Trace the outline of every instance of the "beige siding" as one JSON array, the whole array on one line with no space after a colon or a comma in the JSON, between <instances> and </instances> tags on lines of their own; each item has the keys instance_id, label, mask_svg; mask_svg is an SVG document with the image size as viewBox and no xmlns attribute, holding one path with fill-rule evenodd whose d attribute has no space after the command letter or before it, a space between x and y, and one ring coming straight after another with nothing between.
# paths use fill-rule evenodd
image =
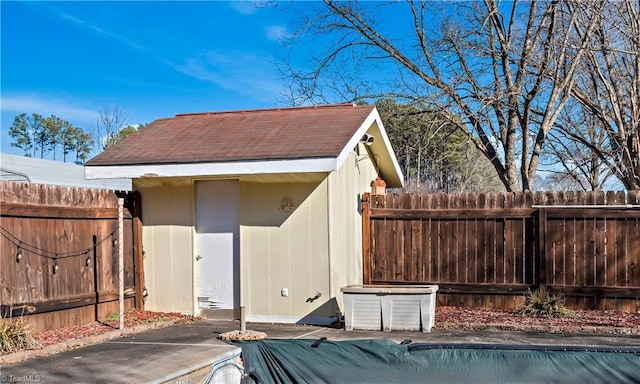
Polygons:
<instances>
[{"instance_id":1,"label":"beige siding","mask_svg":"<svg viewBox=\"0 0 640 384\"><path fill-rule=\"evenodd\" d=\"M331 316L336 312L332 305L323 305L329 298L329 273L327 233L328 229L326 200L327 194L326 181L318 183L241 183L241 238L242 305L246 306L249 319L277 321L295 321L306 316L316 317ZM286 212L279 208L284 197L290 197L294 203L292 212ZM311 304L305 301L313 296L319 291L323 296ZM281 288L288 288L289 297L281 297Z\"/></svg>"},{"instance_id":2,"label":"beige siding","mask_svg":"<svg viewBox=\"0 0 640 384\"><path fill-rule=\"evenodd\" d=\"M370 184L377 174L365 147L361 146L359 153L352 152L339 170L322 179L314 174L293 181L277 180L277 182L254 181L250 178L240 179L240 215L241 305L246 306L249 320L293 322L303 319L307 321L334 316L337 308L343 308L340 288L346 285L362 283L361 220L359 200L362 193L370 190ZM141 192L143 211L143 242L146 254L144 265L146 286L149 292L146 308L153 310L192 313L195 303L193 295L194 230L195 218L193 180L189 178L174 179L140 179L134 181L134 189ZM288 196L294 201L293 211L287 212L281 208L281 201ZM309 304L306 299L315 296L318 291L322 296ZM282 288L288 288L288 297L281 297Z\"/></svg>"},{"instance_id":3,"label":"beige siding","mask_svg":"<svg viewBox=\"0 0 640 384\"><path fill-rule=\"evenodd\" d=\"M371 183L378 175L365 147L360 143L359 152L353 151L337 172L331 173L328 179L329 185L329 203L331 208L329 213L330 227L331 296L335 296L341 309L344 309L340 288L353 284L362 284L363 279L362 264L362 225L360 200L362 193L371 191Z\"/></svg>"},{"instance_id":4,"label":"beige siding","mask_svg":"<svg viewBox=\"0 0 640 384\"><path fill-rule=\"evenodd\" d=\"M134 180L134 189L140 191L142 197L143 219L143 242L145 253L144 265L145 273L145 284L149 295L145 305L146 309L158 311L171 311L187 313L192 313L194 304L193 291L193 208L192 204L193 194L191 181L187 179L152 181L143 180Z\"/></svg>"}]
</instances>

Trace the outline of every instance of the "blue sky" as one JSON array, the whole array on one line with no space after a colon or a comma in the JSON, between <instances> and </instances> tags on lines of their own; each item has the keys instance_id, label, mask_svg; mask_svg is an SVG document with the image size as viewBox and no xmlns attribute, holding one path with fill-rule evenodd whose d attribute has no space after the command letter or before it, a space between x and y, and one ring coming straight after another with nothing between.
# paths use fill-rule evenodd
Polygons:
<instances>
[{"instance_id":1,"label":"blue sky","mask_svg":"<svg viewBox=\"0 0 640 384\"><path fill-rule=\"evenodd\" d=\"M276 107L285 105L284 82L280 79L275 62L282 53L280 39L297 27L298 9L319 5L311 2L279 2L277 6L257 7L250 2L25 2L1 1L1 93L2 153L22 155L22 150L10 147L11 139L7 134L15 116L20 113L54 114L88 131L93 129L99 111L116 105L128 114L130 123L149 123L157 118L172 116L177 113Z\"/></svg>"}]
</instances>

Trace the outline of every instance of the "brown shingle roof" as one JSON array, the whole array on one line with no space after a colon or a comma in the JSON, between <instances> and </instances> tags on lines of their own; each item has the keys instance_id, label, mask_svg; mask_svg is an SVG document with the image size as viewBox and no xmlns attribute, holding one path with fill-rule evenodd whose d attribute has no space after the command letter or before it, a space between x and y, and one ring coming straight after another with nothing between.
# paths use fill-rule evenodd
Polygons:
<instances>
[{"instance_id":1,"label":"brown shingle roof","mask_svg":"<svg viewBox=\"0 0 640 384\"><path fill-rule=\"evenodd\" d=\"M337 157L373 109L373 105L355 106L348 104L319 106L190 114L179 114L172 118L160 119L90 160L87 164L92 166L111 165L156 164L298 159Z\"/></svg>"}]
</instances>

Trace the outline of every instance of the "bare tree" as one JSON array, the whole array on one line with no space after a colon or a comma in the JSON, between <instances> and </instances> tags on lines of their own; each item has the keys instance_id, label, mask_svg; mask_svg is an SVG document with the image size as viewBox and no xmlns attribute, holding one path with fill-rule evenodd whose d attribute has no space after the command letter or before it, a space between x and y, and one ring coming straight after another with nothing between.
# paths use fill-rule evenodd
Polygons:
<instances>
[{"instance_id":1,"label":"bare tree","mask_svg":"<svg viewBox=\"0 0 640 384\"><path fill-rule=\"evenodd\" d=\"M306 72L285 64L285 75L293 85L292 103L299 104L310 101L353 100L384 96L421 102L456 126L469 137L479 152L490 161L502 183L508 191L530 190L539 164L541 151L549 133L570 95L580 60L584 54L600 13L601 3L593 3L592 12L586 20L573 15L574 4L569 1L551 1L501 2L486 0L482 2L454 3L419 1L384 3L337 2L324 0L324 6L315 16L307 18L304 28L292 38L291 44L306 42L314 63L312 71ZM405 28L384 24L392 13L397 20L402 11L406 17Z\"/></svg>"},{"instance_id":2,"label":"bare tree","mask_svg":"<svg viewBox=\"0 0 640 384\"><path fill-rule=\"evenodd\" d=\"M607 3L602 17L590 37L583 70L581 74L576 80L576 86L572 88L572 94L582 107L581 115L595 118L593 124L580 130L564 129L566 135L588 148L596 154L600 163L605 165L624 186L627 190L640 190L640 3L636 1L622 0ZM583 20L587 19L592 11L588 3L576 7L576 14ZM584 131L597 131L588 135Z\"/></svg>"},{"instance_id":3,"label":"bare tree","mask_svg":"<svg viewBox=\"0 0 640 384\"><path fill-rule=\"evenodd\" d=\"M552 178L546 177L552 181L562 180L562 185L569 185L568 179L572 181L571 191L575 189L597 191L602 190L615 183L615 178L611 170L607 167L606 162L602 160L602 156L611 152L608 138L598 118L584 110L581 105L573 100L570 100L549 135L548 144L541 159L541 169L554 174ZM597 152L592 148L598 148Z\"/></svg>"},{"instance_id":4,"label":"bare tree","mask_svg":"<svg viewBox=\"0 0 640 384\"><path fill-rule=\"evenodd\" d=\"M490 162L485 158L482 155L475 146L468 142L463 149L461 165L457 170L458 176L456 186L449 192L455 192L459 193L466 192L479 192L504 191L504 186L500 181L495 172L492 170Z\"/></svg>"},{"instance_id":5,"label":"bare tree","mask_svg":"<svg viewBox=\"0 0 640 384\"><path fill-rule=\"evenodd\" d=\"M427 109L418 104L399 104L390 99L383 99L375 102L391 143L396 153L406 179L405 192L455 192L492 191L504 189L492 170L491 164L479 154L477 150L469 141L465 134L459 131L456 126L441 118L439 114Z\"/></svg>"},{"instance_id":6,"label":"bare tree","mask_svg":"<svg viewBox=\"0 0 640 384\"><path fill-rule=\"evenodd\" d=\"M98 151L102 151L108 148L117 142L118 135L120 130L128 125L129 121L129 117L127 113L116 105L117 106L107 106L101 111L95 125L95 129L93 133L94 137L94 142Z\"/></svg>"},{"instance_id":7,"label":"bare tree","mask_svg":"<svg viewBox=\"0 0 640 384\"><path fill-rule=\"evenodd\" d=\"M536 176L535 187L536 191L583 191L588 189L584 181L574 177L576 175L560 172L552 173L543 178Z\"/></svg>"}]
</instances>

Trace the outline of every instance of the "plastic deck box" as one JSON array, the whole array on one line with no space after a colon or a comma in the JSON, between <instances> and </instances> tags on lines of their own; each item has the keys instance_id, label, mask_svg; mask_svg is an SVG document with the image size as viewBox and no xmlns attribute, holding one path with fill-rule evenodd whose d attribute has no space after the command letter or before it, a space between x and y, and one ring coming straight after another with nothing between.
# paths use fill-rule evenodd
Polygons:
<instances>
[{"instance_id":1,"label":"plastic deck box","mask_svg":"<svg viewBox=\"0 0 640 384\"><path fill-rule=\"evenodd\" d=\"M430 332L435 322L435 312L437 285L410 285L402 286L380 285L353 285L341 288L343 294L345 309L345 330L372 330L395 331L393 330Z\"/></svg>"}]
</instances>

